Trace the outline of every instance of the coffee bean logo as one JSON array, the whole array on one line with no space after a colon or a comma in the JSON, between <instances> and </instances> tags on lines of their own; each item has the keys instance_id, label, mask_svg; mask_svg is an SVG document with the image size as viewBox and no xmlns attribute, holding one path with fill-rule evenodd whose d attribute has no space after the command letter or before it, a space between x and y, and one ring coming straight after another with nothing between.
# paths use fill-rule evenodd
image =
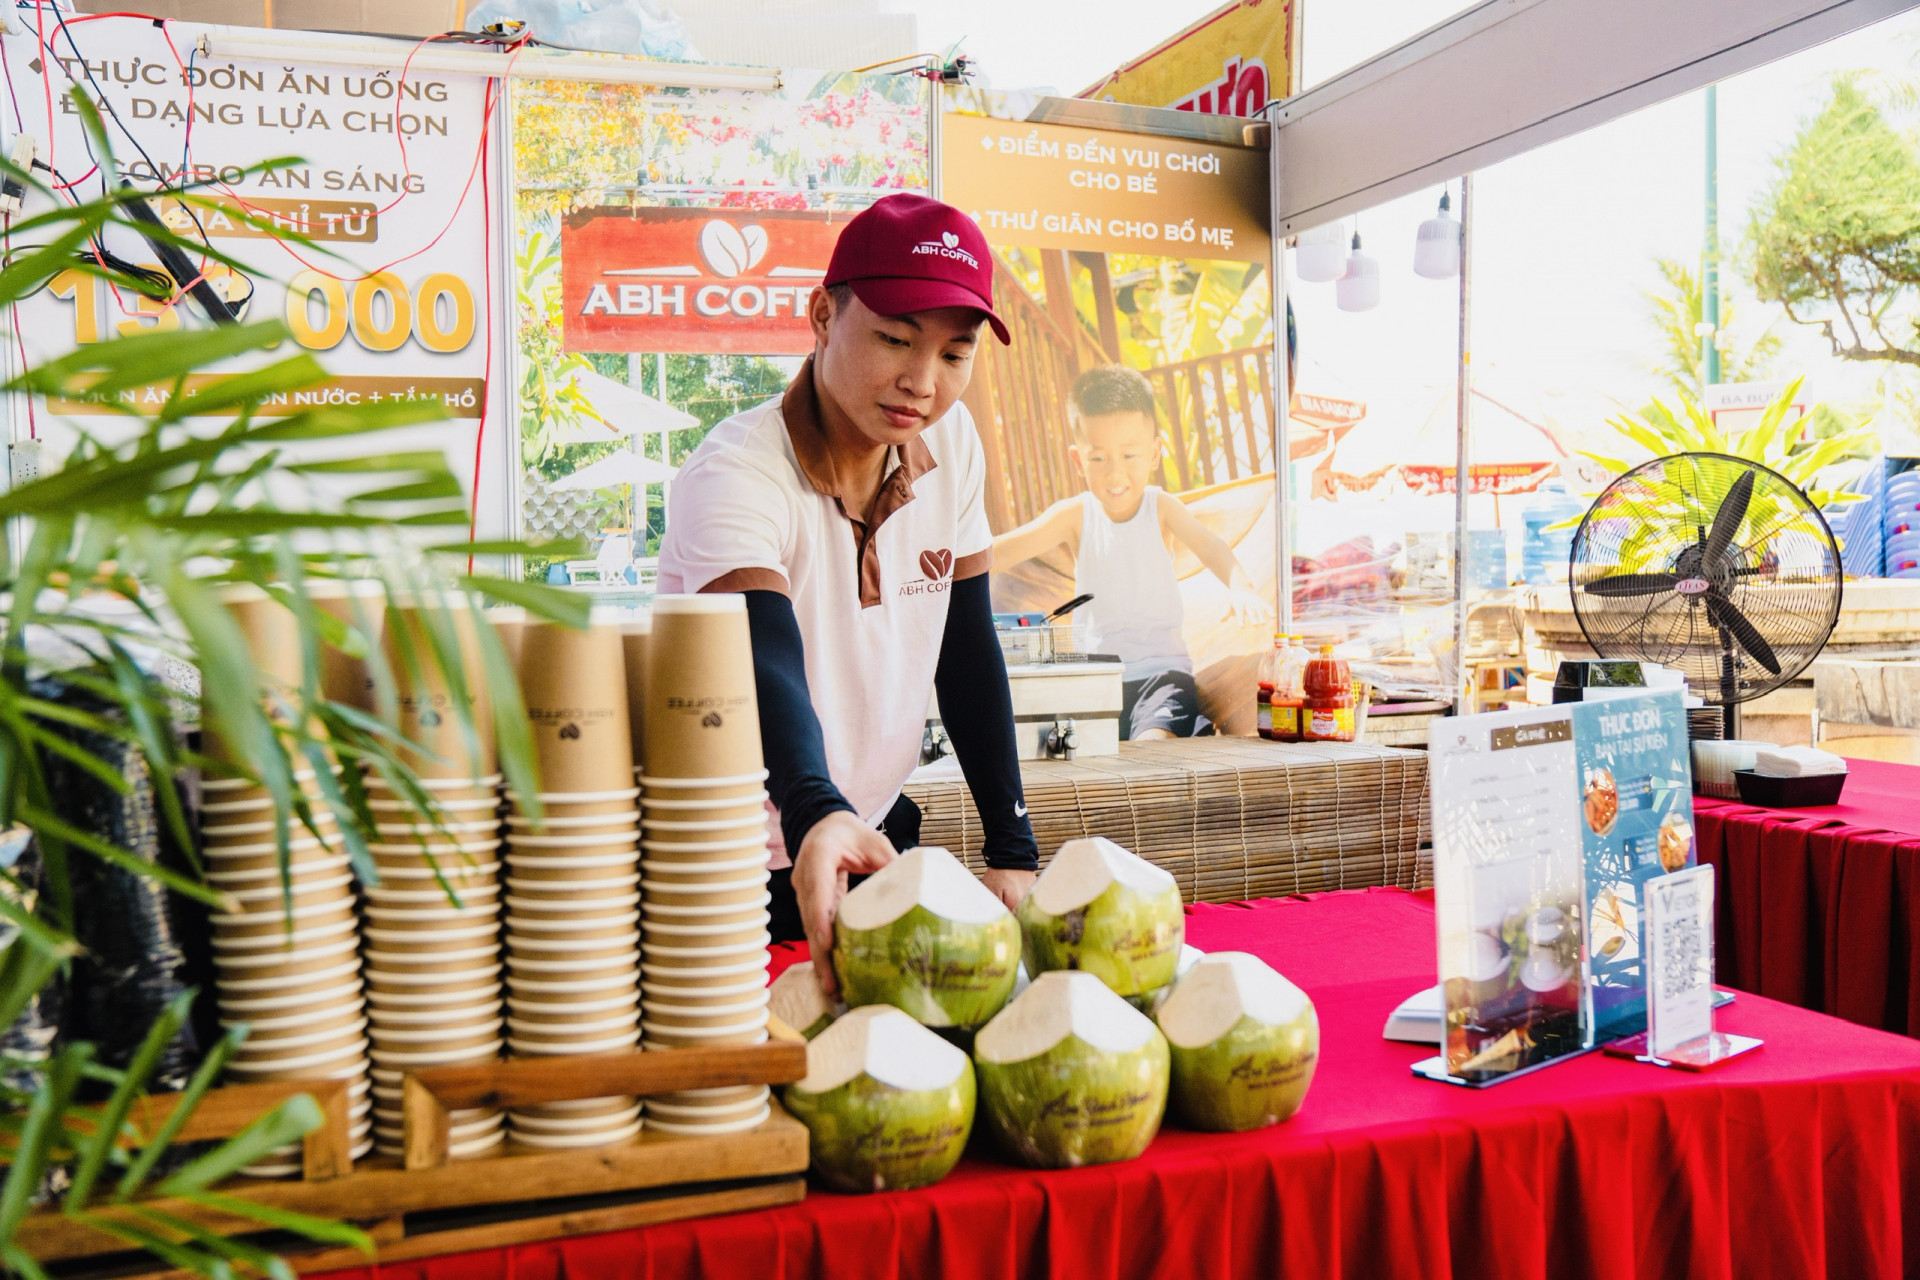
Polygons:
<instances>
[{"instance_id":1,"label":"coffee bean logo","mask_svg":"<svg viewBox=\"0 0 1920 1280\"><path fill-rule=\"evenodd\" d=\"M701 723L705 728L719 728L723 723L722 716L716 711L710 711L702 718Z\"/></svg>"},{"instance_id":2,"label":"coffee bean logo","mask_svg":"<svg viewBox=\"0 0 1920 1280\"><path fill-rule=\"evenodd\" d=\"M439 713L431 708L427 708L421 713L420 722L424 727L431 728L438 727L442 722L442 718Z\"/></svg>"},{"instance_id":3,"label":"coffee bean logo","mask_svg":"<svg viewBox=\"0 0 1920 1280\"><path fill-rule=\"evenodd\" d=\"M573 722L569 722L558 729L558 735L561 739L574 740L580 739L582 735L579 726Z\"/></svg>"}]
</instances>

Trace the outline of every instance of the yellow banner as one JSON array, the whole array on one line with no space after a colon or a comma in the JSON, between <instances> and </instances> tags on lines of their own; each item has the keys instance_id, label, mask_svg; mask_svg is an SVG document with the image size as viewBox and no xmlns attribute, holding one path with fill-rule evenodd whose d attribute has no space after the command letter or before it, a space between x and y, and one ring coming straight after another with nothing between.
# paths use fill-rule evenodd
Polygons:
<instances>
[{"instance_id":1,"label":"yellow banner","mask_svg":"<svg viewBox=\"0 0 1920 1280\"><path fill-rule=\"evenodd\" d=\"M1291 91L1295 18L1298 0L1234 0L1082 91L1078 97L1215 114L1254 116L1270 101L1288 96Z\"/></svg>"}]
</instances>

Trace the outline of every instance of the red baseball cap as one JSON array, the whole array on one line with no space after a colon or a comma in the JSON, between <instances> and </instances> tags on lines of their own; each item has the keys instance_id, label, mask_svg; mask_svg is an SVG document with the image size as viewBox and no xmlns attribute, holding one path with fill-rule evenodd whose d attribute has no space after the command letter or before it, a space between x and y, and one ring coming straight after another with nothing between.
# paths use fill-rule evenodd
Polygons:
<instances>
[{"instance_id":1,"label":"red baseball cap","mask_svg":"<svg viewBox=\"0 0 1920 1280\"><path fill-rule=\"evenodd\" d=\"M983 234L972 219L952 206L919 194L901 193L882 198L849 221L839 237L822 284L826 286L848 284L861 302L879 315L896 316L950 306L970 307L982 312L1002 345L1010 343L1009 332L991 305L993 263Z\"/></svg>"}]
</instances>

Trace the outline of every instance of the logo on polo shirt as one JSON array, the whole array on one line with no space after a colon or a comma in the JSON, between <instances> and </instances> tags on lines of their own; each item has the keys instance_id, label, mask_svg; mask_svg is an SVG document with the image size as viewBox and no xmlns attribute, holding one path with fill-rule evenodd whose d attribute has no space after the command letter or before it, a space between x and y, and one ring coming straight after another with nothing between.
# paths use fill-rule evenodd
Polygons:
<instances>
[{"instance_id":1,"label":"logo on polo shirt","mask_svg":"<svg viewBox=\"0 0 1920 1280\"><path fill-rule=\"evenodd\" d=\"M925 550L920 555L919 564L924 576L921 580L904 583L900 589L900 595L906 596L940 592L948 588L953 570L953 556L950 549Z\"/></svg>"},{"instance_id":2,"label":"logo on polo shirt","mask_svg":"<svg viewBox=\"0 0 1920 1280\"><path fill-rule=\"evenodd\" d=\"M930 254L963 262L970 268L979 270L979 263L976 257L968 251L959 247L959 238L954 232L943 232L939 241L929 240L923 241L914 246L912 253L916 255Z\"/></svg>"}]
</instances>

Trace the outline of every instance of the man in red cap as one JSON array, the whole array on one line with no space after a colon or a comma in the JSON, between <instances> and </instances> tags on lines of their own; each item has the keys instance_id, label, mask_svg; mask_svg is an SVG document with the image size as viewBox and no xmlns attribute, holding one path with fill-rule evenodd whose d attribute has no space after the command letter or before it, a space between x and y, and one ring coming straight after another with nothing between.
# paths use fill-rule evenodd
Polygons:
<instances>
[{"instance_id":1,"label":"man in red cap","mask_svg":"<svg viewBox=\"0 0 1920 1280\"><path fill-rule=\"evenodd\" d=\"M1038 857L1021 790L1010 692L992 618L988 587L992 537L984 511L985 459L970 415L960 403L985 327L1005 344L1009 334L991 306L992 264L983 234L961 211L921 195L885 197L847 223L808 309L815 349L782 397L716 425L676 477L660 557L661 592L744 592L747 605L770 796L779 818L771 849L774 938L808 938L824 988L835 991L829 956L834 915L851 877L871 873L919 841L919 811L900 789L918 762L930 694L937 690L946 729L982 818L989 869L982 881L1012 908L1032 885Z\"/></svg>"}]
</instances>

